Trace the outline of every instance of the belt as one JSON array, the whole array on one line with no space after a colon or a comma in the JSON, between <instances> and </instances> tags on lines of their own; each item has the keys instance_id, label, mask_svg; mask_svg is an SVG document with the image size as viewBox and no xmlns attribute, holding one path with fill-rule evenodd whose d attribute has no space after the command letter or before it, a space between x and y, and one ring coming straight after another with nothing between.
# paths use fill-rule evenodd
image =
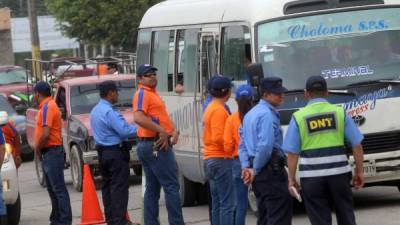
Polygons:
<instances>
[{"instance_id":1,"label":"belt","mask_svg":"<svg viewBox=\"0 0 400 225\"><path fill-rule=\"evenodd\" d=\"M155 141L159 138L157 137L138 137L138 140L141 141Z\"/></svg>"},{"instance_id":2,"label":"belt","mask_svg":"<svg viewBox=\"0 0 400 225\"><path fill-rule=\"evenodd\" d=\"M116 149L129 150L127 151L131 150L132 146L132 143L128 141L124 141L118 144L106 146L104 145L96 145L96 149L99 150L111 150Z\"/></svg>"},{"instance_id":3,"label":"belt","mask_svg":"<svg viewBox=\"0 0 400 225\"><path fill-rule=\"evenodd\" d=\"M121 144L117 144L115 145L105 146L101 145L97 145L97 149L100 150L114 149L122 147Z\"/></svg>"},{"instance_id":4,"label":"belt","mask_svg":"<svg viewBox=\"0 0 400 225\"><path fill-rule=\"evenodd\" d=\"M55 148L59 148L63 146L61 145L56 145L47 147L41 149L41 153L44 154L48 152L52 149Z\"/></svg>"},{"instance_id":5,"label":"belt","mask_svg":"<svg viewBox=\"0 0 400 225\"><path fill-rule=\"evenodd\" d=\"M233 159L239 159L239 157L237 156L233 156Z\"/></svg>"}]
</instances>

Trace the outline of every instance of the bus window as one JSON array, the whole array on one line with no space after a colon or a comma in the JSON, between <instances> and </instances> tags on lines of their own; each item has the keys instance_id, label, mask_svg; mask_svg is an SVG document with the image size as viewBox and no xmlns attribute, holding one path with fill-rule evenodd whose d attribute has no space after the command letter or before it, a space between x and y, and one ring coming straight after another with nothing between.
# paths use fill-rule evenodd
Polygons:
<instances>
[{"instance_id":1,"label":"bus window","mask_svg":"<svg viewBox=\"0 0 400 225\"><path fill-rule=\"evenodd\" d=\"M175 49L174 37L175 31L154 31L153 34L152 52L151 55L152 59L151 61L153 65L158 69L157 73L157 77L158 81L157 90L161 92L169 92L173 90L173 86L174 56L174 47Z\"/></svg>"},{"instance_id":2,"label":"bus window","mask_svg":"<svg viewBox=\"0 0 400 225\"><path fill-rule=\"evenodd\" d=\"M236 80L246 80L245 76L246 66L251 63L250 38L250 32L248 27L244 26L239 26L227 26L222 29L222 41L221 45L222 49L221 58L221 73L225 75L232 76Z\"/></svg>"},{"instance_id":3,"label":"bus window","mask_svg":"<svg viewBox=\"0 0 400 225\"><path fill-rule=\"evenodd\" d=\"M138 32L138 41L137 50L137 60L136 65L138 66L149 63L150 56L151 38L151 33L150 29L143 29Z\"/></svg>"},{"instance_id":4,"label":"bus window","mask_svg":"<svg viewBox=\"0 0 400 225\"><path fill-rule=\"evenodd\" d=\"M176 85L182 85L185 92L193 92L197 89L195 87L196 85L196 81L198 66L197 60L198 56L198 35L199 29L188 29L186 30L178 30L177 39L177 70Z\"/></svg>"}]
</instances>

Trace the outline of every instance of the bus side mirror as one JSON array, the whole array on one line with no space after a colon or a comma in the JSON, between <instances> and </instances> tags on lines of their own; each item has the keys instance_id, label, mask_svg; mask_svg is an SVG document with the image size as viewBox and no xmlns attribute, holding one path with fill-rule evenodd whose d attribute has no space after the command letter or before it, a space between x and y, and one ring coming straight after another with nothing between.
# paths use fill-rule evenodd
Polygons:
<instances>
[{"instance_id":1,"label":"bus side mirror","mask_svg":"<svg viewBox=\"0 0 400 225\"><path fill-rule=\"evenodd\" d=\"M255 102L258 102L260 98L260 90L259 85L260 87L261 80L264 76L262 65L257 63L253 63L255 64L250 64L247 68L246 72L248 77L247 78L250 86L252 86L254 95L254 98Z\"/></svg>"}]
</instances>

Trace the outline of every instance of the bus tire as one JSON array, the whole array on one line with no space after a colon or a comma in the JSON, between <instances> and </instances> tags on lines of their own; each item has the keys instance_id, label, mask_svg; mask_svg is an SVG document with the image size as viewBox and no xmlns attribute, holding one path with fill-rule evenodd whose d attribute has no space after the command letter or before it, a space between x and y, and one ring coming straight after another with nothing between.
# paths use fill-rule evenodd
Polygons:
<instances>
[{"instance_id":1,"label":"bus tire","mask_svg":"<svg viewBox=\"0 0 400 225\"><path fill-rule=\"evenodd\" d=\"M142 166L140 165L134 165L133 167L132 165L132 169L136 176L142 176Z\"/></svg>"},{"instance_id":2,"label":"bus tire","mask_svg":"<svg viewBox=\"0 0 400 225\"><path fill-rule=\"evenodd\" d=\"M184 206L194 206L196 202L196 198L197 196L196 191L196 187L195 183L191 181L186 178L180 173L179 174L179 181L180 189L181 205Z\"/></svg>"}]
</instances>

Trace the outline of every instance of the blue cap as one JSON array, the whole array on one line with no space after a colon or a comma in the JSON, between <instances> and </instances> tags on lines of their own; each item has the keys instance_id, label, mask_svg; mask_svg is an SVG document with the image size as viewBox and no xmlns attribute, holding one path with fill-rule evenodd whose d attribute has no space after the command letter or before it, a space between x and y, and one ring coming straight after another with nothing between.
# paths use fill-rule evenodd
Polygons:
<instances>
[{"instance_id":1,"label":"blue cap","mask_svg":"<svg viewBox=\"0 0 400 225\"><path fill-rule=\"evenodd\" d=\"M157 71L158 69L149 64L143 64L139 66L136 72L137 75L140 76L141 76L148 73L153 71Z\"/></svg>"},{"instance_id":2,"label":"blue cap","mask_svg":"<svg viewBox=\"0 0 400 225\"><path fill-rule=\"evenodd\" d=\"M33 91L41 94L47 94L45 95L51 94L51 88L49 84L43 81L39 81L34 87Z\"/></svg>"},{"instance_id":3,"label":"blue cap","mask_svg":"<svg viewBox=\"0 0 400 225\"><path fill-rule=\"evenodd\" d=\"M220 90L227 89L231 88L232 84L231 83L232 79L228 77L224 76L216 76L213 79L211 83L211 89L214 90Z\"/></svg>"},{"instance_id":4,"label":"blue cap","mask_svg":"<svg viewBox=\"0 0 400 225\"><path fill-rule=\"evenodd\" d=\"M261 85L260 85L263 91L267 91L272 93L276 93L278 94L286 92L287 90L286 88L282 86L282 79L278 77L266 77L261 80Z\"/></svg>"},{"instance_id":5,"label":"blue cap","mask_svg":"<svg viewBox=\"0 0 400 225\"><path fill-rule=\"evenodd\" d=\"M318 75L313 75L315 76L311 76L307 79L306 86L306 90L309 91L327 91L327 85L326 81L322 76Z\"/></svg>"},{"instance_id":6,"label":"blue cap","mask_svg":"<svg viewBox=\"0 0 400 225\"><path fill-rule=\"evenodd\" d=\"M246 84L242 85L240 85L236 90L235 97L237 100L241 98L240 97L244 96L247 97L251 97L253 96L253 92L252 87Z\"/></svg>"}]
</instances>

